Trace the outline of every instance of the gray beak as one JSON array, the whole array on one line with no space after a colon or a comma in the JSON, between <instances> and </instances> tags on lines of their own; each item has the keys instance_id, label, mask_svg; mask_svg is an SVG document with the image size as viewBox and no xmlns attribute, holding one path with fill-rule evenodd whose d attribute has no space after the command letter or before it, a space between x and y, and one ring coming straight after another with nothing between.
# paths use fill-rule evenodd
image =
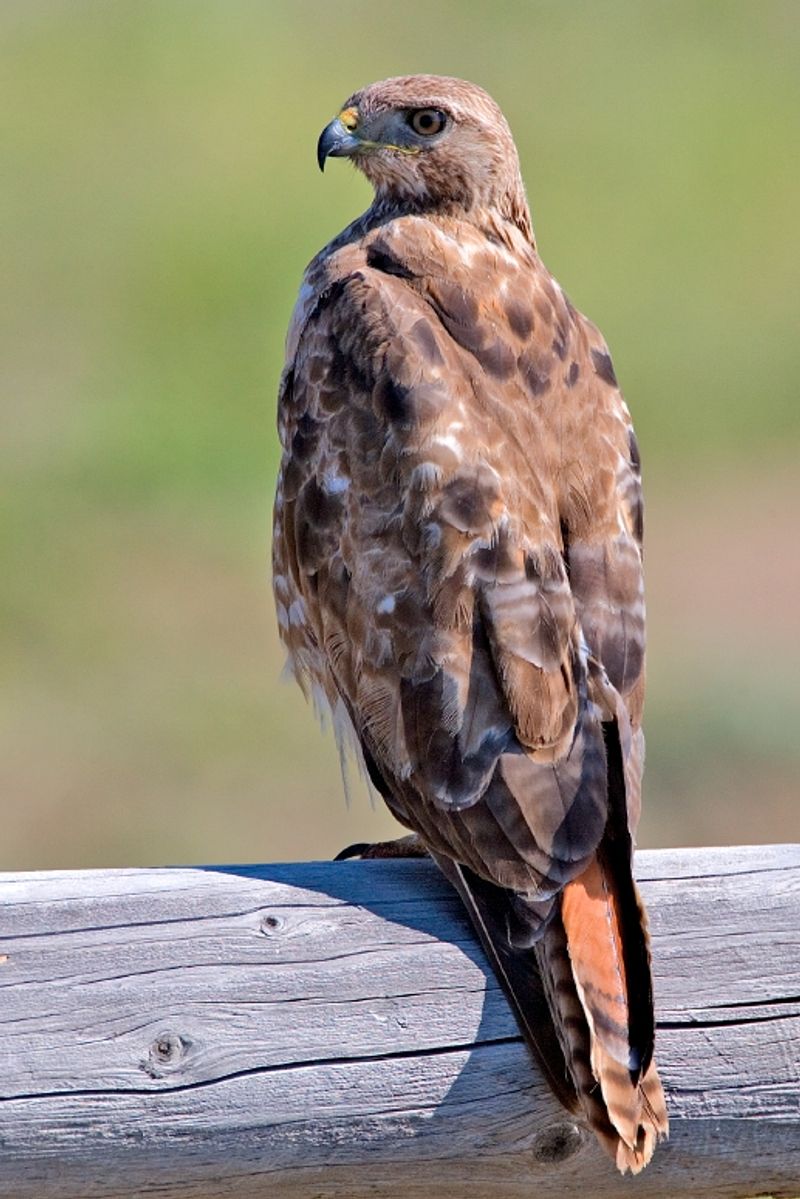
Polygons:
<instances>
[{"instance_id":1,"label":"gray beak","mask_svg":"<svg viewBox=\"0 0 800 1199\"><path fill-rule=\"evenodd\" d=\"M328 157L348 156L359 147L359 141L344 125L341 120L337 117L327 125L320 136L317 146L317 159L320 170L324 171L325 162Z\"/></svg>"}]
</instances>

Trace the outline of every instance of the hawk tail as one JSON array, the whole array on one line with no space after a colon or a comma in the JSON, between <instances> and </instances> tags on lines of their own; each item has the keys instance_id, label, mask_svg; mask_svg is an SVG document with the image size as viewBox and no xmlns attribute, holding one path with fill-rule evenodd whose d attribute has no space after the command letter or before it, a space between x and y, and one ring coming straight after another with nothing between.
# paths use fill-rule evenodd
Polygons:
<instances>
[{"instance_id":1,"label":"hawk tail","mask_svg":"<svg viewBox=\"0 0 800 1199\"><path fill-rule=\"evenodd\" d=\"M668 1135L668 1120L663 1090L653 1058L653 1024L648 945L644 913L628 866L629 885L618 886L618 874L609 870L605 843L585 871L564 888L559 911L535 948L539 969L572 1080L585 1115L600 1143L622 1172L638 1173L649 1162L658 1140Z\"/></svg>"},{"instance_id":2,"label":"hawk tail","mask_svg":"<svg viewBox=\"0 0 800 1199\"><path fill-rule=\"evenodd\" d=\"M458 891L515 1012L522 1031L555 1094L569 1111L582 1110L600 1143L622 1172L638 1173L649 1162L658 1140L668 1135L668 1120L663 1090L653 1058L655 1028L647 921L631 869L632 845L627 816L621 748L615 725L605 725L609 794L609 814L603 838L583 870L555 897L538 903L483 880L463 866L434 854L441 868Z\"/></svg>"}]
</instances>

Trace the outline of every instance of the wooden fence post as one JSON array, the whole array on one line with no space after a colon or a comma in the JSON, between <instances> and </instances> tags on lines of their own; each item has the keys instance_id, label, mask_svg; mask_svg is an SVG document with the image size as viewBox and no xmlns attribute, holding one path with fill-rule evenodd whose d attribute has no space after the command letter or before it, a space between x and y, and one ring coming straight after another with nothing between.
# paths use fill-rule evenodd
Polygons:
<instances>
[{"instance_id":1,"label":"wooden fence post","mask_svg":"<svg viewBox=\"0 0 800 1199\"><path fill-rule=\"evenodd\" d=\"M800 846L641 852L636 867L651 916L659 1022L658 1057L670 1107L673 1135L641 1177L621 1179L582 1127L560 1109L541 1080L455 897L431 863L410 861L6 874L0 876L0 1196L9 1199L228 1199L377 1199L562 1199L579 1194L585 1199L746 1199L758 1195L800 1197Z\"/></svg>"}]
</instances>

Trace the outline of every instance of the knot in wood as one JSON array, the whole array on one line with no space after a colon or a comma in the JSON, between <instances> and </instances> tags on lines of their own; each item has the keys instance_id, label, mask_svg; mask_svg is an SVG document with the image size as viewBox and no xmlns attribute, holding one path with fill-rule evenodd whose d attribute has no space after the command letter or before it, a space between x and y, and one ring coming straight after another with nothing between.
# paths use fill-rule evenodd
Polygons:
<instances>
[{"instance_id":1,"label":"knot in wood","mask_svg":"<svg viewBox=\"0 0 800 1199\"><path fill-rule=\"evenodd\" d=\"M143 1063L144 1067L153 1077L157 1077L181 1065L192 1043L189 1038L169 1030L159 1034L150 1045L147 1062Z\"/></svg>"},{"instance_id":2,"label":"knot in wood","mask_svg":"<svg viewBox=\"0 0 800 1199\"><path fill-rule=\"evenodd\" d=\"M579 1151L583 1142L583 1133L576 1123L564 1121L551 1126L536 1136L533 1145L533 1155L536 1161L548 1164L556 1164L567 1160Z\"/></svg>"},{"instance_id":3,"label":"knot in wood","mask_svg":"<svg viewBox=\"0 0 800 1199\"><path fill-rule=\"evenodd\" d=\"M267 936L272 936L282 931L285 926L285 918L271 913L264 916L260 923L260 931Z\"/></svg>"}]
</instances>

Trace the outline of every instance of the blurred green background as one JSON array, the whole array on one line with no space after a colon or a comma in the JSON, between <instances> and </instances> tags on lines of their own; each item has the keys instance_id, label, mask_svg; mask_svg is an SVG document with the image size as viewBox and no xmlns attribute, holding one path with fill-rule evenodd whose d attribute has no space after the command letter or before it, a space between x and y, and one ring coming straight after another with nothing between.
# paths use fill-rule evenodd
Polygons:
<instances>
[{"instance_id":1,"label":"blurred green background","mask_svg":"<svg viewBox=\"0 0 800 1199\"><path fill-rule=\"evenodd\" d=\"M425 71L462 75L485 85L505 109L517 137L542 255L576 303L604 329L640 433L646 470L649 633L648 764L642 845L797 839L800 754L798 289L800 188L800 6L791 0L449 2L345 5L227 0L5 0L0 8L2 300L0 762L4 868L326 857L351 840L391 834L392 823L358 783L346 809L335 750L281 670L268 583L268 533L277 448L273 413L285 330L304 263L369 201L367 184L341 162L320 177L313 158L317 133L356 86L390 74Z\"/></svg>"}]
</instances>

